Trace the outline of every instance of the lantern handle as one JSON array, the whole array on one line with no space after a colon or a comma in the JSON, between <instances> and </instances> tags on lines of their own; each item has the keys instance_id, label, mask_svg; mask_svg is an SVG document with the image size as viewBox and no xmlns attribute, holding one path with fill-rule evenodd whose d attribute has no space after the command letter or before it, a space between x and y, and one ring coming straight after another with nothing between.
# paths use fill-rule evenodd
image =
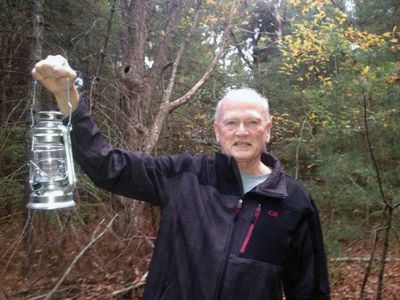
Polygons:
<instances>
[{"instance_id":1,"label":"lantern handle","mask_svg":"<svg viewBox=\"0 0 400 300\"><path fill-rule=\"evenodd\" d=\"M67 84L67 103L69 110L69 114L67 127L70 129L71 129L71 125L72 111L72 105L70 99L70 82L69 78L66 78Z\"/></svg>"},{"instance_id":2,"label":"lantern handle","mask_svg":"<svg viewBox=\"0 0 400 300\"><path fill-rule=\"evenodd\" d=\"M36 105L36 94L37 84L37 80L34 80L33 85L33 86L32 103L30 112L31 114L31 122L32 120L31 128L35 127L34 126L34 120L35 122L34 116L34 112Z\"/></svg>"},{"instance_id":3,"label":"lantern handle","mask_svg":"<svg viewBox=\"0 0 400 300\"><path fill-rule=\"evenodd\" d=\"M34 127L35 120L34 118L34 114L36 106L36 96L37 84L37 80L34 80L33 85L32 103L30 113L31 111L31 120L32 122L31 127ZM72 105L70 99L70 83L69 78L66 78L67 86L67 103L69 111L69 114L67 126L70 130L71 126L72 110Z\"/></svg>"}]
</instances>

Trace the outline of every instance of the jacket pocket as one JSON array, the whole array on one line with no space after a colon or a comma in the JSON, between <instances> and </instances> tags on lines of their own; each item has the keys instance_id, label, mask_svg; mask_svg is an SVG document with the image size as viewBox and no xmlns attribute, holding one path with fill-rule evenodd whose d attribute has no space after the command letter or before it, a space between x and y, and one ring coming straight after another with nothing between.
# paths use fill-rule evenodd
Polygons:
<instances>
[{"instance_id":1,"label":"jacket pocket","mask_svg":"<svg viewBox=\"0 0 400 300\"><path fill-rule=\"evenodd\" d=\"M235 255L231 255L228 265L221 299L238 300L281 300L281 281L282 267L250 259L239 257Z\"/></svg>"},{"instance_id":2,"label":"jacket pocket","mask_svg":"<svg viewBox=\"0 0 400 300\"><path fill-rule=\"evenodd\" d=\"M253 208L252 215L246 218L252 218L249 225L240 232L237 241L238 246L236 252L242 258L254 260L273 265L284 266L288 257L296 228L298 224L299 215L286 209L263 204L261 208Z\"/></svg>"}]
</instances>

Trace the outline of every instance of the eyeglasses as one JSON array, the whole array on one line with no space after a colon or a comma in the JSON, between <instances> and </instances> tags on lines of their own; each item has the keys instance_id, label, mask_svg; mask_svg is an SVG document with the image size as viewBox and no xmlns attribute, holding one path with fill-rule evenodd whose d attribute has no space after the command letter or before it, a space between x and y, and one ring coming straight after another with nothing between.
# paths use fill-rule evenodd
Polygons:
<instances>
[{"instance_id":1,"label":"eyeglasses","mask_svg":"<svg viewBox=\"0 0 400 300\"><path fill-rule=\"evenodd\" d=\"M238 129L243 123L243 127L246 129L256 129L263 125L263 121L260 119L248 119L244 120L234 119L227 119L222 122L222 126L227 129L229 130L233 130Z\"/></svg>"}]
</instances>

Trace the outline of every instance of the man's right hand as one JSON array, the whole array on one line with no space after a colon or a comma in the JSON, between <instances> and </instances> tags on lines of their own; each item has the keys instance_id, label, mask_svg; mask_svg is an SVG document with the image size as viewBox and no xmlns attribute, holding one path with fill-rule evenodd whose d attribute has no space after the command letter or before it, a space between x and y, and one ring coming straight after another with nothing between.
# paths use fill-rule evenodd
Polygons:
<instances>
[{"instance_id":1,"label":"man's right hand","mask_svg":"<svg viewBox=\"0 0 400 300\"><path fill-rule=\"evenodd\" d=\"M32 76L43 84L56 98L59 109L65 116L69 116L69 109L67 100L68 92L68 86L69 88L69 95L73 110L78 106L79 98L79 94L75 86L74 81L76 77L76 73L69 65L67 60L60 55L53 56L51 55L45 59L38 62L32 70Z\"/></svg>"}]
</instances>

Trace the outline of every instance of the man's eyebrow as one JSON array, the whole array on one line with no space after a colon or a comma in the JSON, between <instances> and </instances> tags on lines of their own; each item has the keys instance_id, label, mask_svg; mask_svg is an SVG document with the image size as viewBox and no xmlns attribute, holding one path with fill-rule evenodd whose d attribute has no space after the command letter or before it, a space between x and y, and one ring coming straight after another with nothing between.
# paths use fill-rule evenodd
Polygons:
<instances>
[{"instance_id":1,"label":"man's eyebrow","mask_svg":"<svg viewBox=\"0 0 400 300\"><path fill-rule=\"evenodd\" d=\"M223 123L234 121L238 121L238 118L225 118L227 119L223 119L222 122Z\"/></svg>"}]
</instances>

